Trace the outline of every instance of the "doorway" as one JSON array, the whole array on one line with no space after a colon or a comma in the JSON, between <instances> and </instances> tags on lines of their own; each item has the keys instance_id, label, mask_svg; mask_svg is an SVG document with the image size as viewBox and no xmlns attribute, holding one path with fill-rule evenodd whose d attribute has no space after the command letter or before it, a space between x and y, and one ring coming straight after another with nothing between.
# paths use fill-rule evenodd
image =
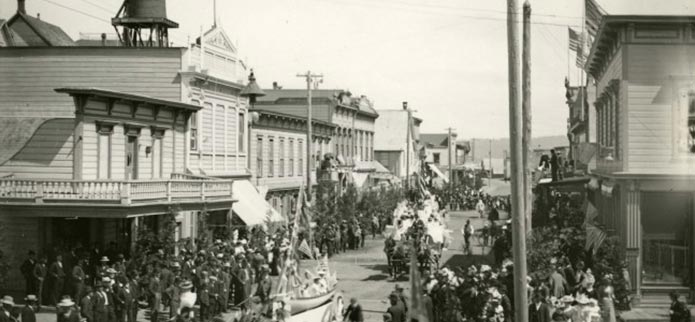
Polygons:
<instances>
[{"instance_id":1,"label":"doorway","mask_svg":"<svg viewBox=\"0 0 695 322\"><path fill-rule=\"evenodd\" d=\"M138 137L134 136L128 135L126 140L125 155L125 179L128 180L138 179Z\"/></svg>"},{"instance_id":2,"label":"doorway","mask_svg":"<svg viewBox=\"0 0 695 322\"><path fill-rule=\"evenodd\" d=\"M643 271L642 279L644 284L689 285L691 280L692 264L691 258L693 241L691 194L683 192L643 192L641 196L641 210Z\"/></svg>"}]
</instances>

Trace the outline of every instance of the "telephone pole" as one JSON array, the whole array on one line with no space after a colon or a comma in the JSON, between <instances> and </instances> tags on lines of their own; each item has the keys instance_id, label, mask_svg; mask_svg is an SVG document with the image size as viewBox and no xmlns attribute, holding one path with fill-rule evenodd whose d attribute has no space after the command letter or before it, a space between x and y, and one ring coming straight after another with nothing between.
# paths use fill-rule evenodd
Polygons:
<instances>
[{"instance_id":1,"label":"telephone pole","mask_svg":"<svg viewBox=\"0 0 695 322\"><path fill-rule=\"evenodd\" d=\"M407 111L407 115L406 136L406 188L410 189L410 152L411 146L410 148L411 142L410 138L411 136L411 111L408 107L408 103L409 102L405 101L401 104L403 105L403 109Z\"/></svg>"},{"instance_id":2,"label":"telephone pole","mask_svg":"<svg viewBox=\"0 0 695 322\"><path fill-rule=\"evenodd\" d=\"M522 126L522 147L524 178L524 194L525 198L524 209L526 224L525 228L528 233L531 229L532 223L533 196L531 182L531 170L529 162L531 150L530 152L532 132L531 122L532 118L531 97L531 6L528 0L523 4L523 25L522 74L522 115L523 119Z\"/></svg>"},{"instance_id":3,"label":"telephone pole","mask_svg":"<svg viewBox=\"0 0 695 322\"><path fill-rule=\"evenodd\" d=\"M307 161L306 168L306 172L307 192L306 197L310 202L312 194L311 176L312 166L312 117L312 88L322 81L323 75L321 74L312 74L310 70L303 74L297 74L297 77L305 78L307 85L307 132L306 157Z\"/></svg>"},{"instance_id":4,"label":"telephone pole","mask_svg":"<svg viewBox=\"0 0 695 322\"><path fill-rule=\"evenodd\" d=\"M524 205L525 201L524 192L522 139L521 141L522 123L521 88L520 83L521 65L519 53L519 12L518 0L507 0L508 73L509 87L509 126L511 169L512 240L513 256L514 313L516 322L528 322L528 303L527 280L526 251L526 238Z\"/></svg>"},{"instance_id":5,"label":"telephone pole","mask_svg":"<svg viewBox=\"0 0 695 322\"><path fill-rule=\"evenodd\" d=\"M453 166L455 162L456 161L452 161L452 134L453 128L450 127L446 129L448 132L448 140L447 138L448 146L448 151L447 149L448 156L449 178L450 195L451 194L453 194L453 169L454 171Z\"/></svg>"}]
</instances>

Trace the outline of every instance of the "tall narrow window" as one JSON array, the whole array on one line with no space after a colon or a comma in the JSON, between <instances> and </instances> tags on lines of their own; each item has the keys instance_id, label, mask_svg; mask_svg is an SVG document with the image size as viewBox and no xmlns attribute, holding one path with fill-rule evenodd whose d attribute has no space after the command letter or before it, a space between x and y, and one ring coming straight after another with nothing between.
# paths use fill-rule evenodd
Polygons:
<instances>
[{"instance_id":1,"label":"tall narrow window","mask_svg":"<svg viewBox=\"0 0 695 322\"><path fill-rule=\"evenodd\" d=\"M256 176L260 178L263 177L263 165L264 167L263 160L263 137L259 135L257 138L256 155L257 160L256 161Z\"/></svg>"},{"instance_id":2,"label":"tall narrow window","mask_svg":"<svg viewBox=\"0 0 695 322\"><path fill-rule=\"evenodd\" d=\"M303 162L304 151L304 147L303 140L299 139L301 140L298 140L298 161L299 159L298 175L301 176L303 175L304 168L305 166Z\"/></svg>"},{"instance_id":3,"label":"tall narrow window","mask_svg":"<svg viewBox=\"0 0 695 322\"><path fill-rule=\"evenodd\" d=\"M197 112L193 112L192 114L191 112L190 123L190 150L193 151L197 151L199 146L198 139L198 117Z\"/></svg>"},{"instance_id":4,"label":"tall narrow window","mask_svg":"<svg viewBox=\"0 0 695 322\"><path fill-rule=\"evenodd\" d=\"M268 177L273 177L274 175L274 162L276 155L275 157L274 149L275 151L274 142L274 138L270 137L268 141L269 142L268 151L268 156L269 154L268 161Z\"/></svg>"},{"instance_id":5,"label":"tall narrow window","mask_svg":"<svg viewBox=\"0 0 695 322\"><path fill-rule=\"evenodd\" d=\"M243 113L239 113L238 116L238 137L237 139L238 149L240 153L244 153L245 151L245 131L246 127L245 114Z\"/></svg>"},{"instance_id":6,"label":"tall narrow window","mask_svg":"<svg viewBox=\"0 0 695 322\"><path fill-rule=\"evenodd\" d=\"M295 149L294 143L294 139L289 139L289 151L288 160L289 158L288 165L289 165L288 172L288 176L290 176L290 177L294 175L294 170L295 166L294 157L295 152L294 147Z\"/></svg>"},{"instance_id":7,"label":"tall narrow window","mask_svg":"<svg viewBox=\"0 0 695 322\"><path fill-rule=\"evenodd\" d=\"M689 92L688 98L687 105L688 103L687 112L688 110L687 117L687 148L690 153L695 153L695 94Z\"/></svg>"},{"instance_id":8,"label":"tall narrow window","mask_svg":"<svg viewBox=\"0 0 695 322\"><path fill-rule=\"evenodd\" d=\"M279 154L279 168L278 175L282 178L285 174L285 139L283 138L279 138L279 146L278 150Z\"/></svg>"}]
</instances>

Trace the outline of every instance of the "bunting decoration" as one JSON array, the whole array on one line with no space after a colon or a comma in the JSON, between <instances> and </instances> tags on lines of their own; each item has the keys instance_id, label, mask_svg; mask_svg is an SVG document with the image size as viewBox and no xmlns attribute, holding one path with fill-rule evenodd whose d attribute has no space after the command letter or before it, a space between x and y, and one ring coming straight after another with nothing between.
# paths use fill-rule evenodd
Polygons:
<instances>
[{"instance_id":1,"label":"bunting decoration","mask_svg":"<svg viewBox=\"0 0 695 322\"><path fill-rule=\"evenodd\" d=\"M593 41L593 39L596 35L600 26L603 16L606 15L606 11L599 6L595 0L585 0L585 22L586 30L589 36L589 40Z\"/></svg>"},{"instance_id":2,"label":"bunting decoration","mask_svg":"<svg viewBox=\"0 0 695 322\"><path fill-rule=\"evenodd\" d=\"M596 207L589 201L587 201L585 207L585 223L590 223L594 221L592 220L598 216L598 211Z\"/></svg>"},{"instance_id":3,"label":"bunting decoration","mask_svg":"<svg viewBox=\"0 0 695 322\"><path fill-rule=\"evenodd\" d=\"M580 33L579 33L571 28L568 27L569 48L569 50L577 52L576 51L579 49L580 45Z\"/></svg>"},{"instance_id":4,"label":"bunting decoration","mask_svg":"<svg viewBox=\"0 0 695 322\"><path fill-rule=\"evenodd\" d=\"M607 236L605 232L598 227L593 224L587 223L586 226L586 233L587 233L585 249L587 250L592 249L595 254L597 250L605 240Z\"/></svg>"}]
</instances>

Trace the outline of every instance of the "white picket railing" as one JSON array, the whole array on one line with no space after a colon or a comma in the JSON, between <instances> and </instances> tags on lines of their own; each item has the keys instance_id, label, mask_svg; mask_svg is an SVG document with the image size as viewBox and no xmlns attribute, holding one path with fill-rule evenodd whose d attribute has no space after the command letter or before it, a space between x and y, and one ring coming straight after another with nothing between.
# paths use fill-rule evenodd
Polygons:
<instances>
[{"instance_id":1,"label":"white picket railing","mask_svg":"<svg viewBox=\"0 0 695 322\"><path fill-rule=\"evenodd\" d=\"M0 180L0 203L24 203L31 204L54 203L112 203L128 205L140 203L157 202L190 202L211 200L232 199L232 180L131 180L123 181L101 180L50 180L18 179L6 178Z\"/></svg>"}]
</instances>

